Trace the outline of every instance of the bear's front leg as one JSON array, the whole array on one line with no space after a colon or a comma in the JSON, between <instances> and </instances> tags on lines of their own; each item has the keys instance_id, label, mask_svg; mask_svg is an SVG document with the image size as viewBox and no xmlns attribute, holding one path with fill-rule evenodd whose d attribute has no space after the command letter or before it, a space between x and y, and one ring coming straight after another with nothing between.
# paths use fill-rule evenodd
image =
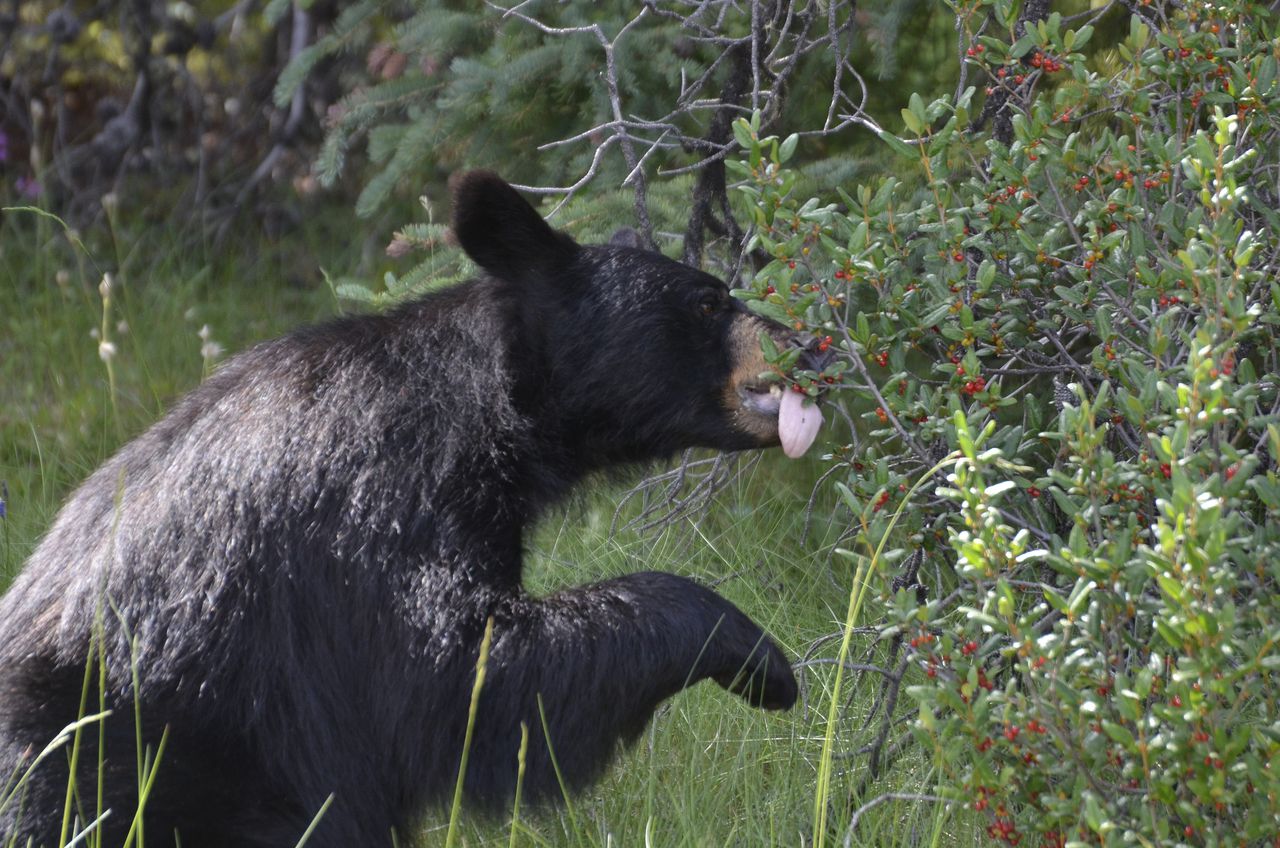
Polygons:
<instances>
[{"instance_id":1,"label":"bear's front leg","mask_svg":"<svg viewBox=\"0 0 1280 848\"><path fill-rule=\"evenodd\" d=\"M514 792L521 723L527 724L530 738L524 789L527 798L558 798L563 790L581 789L600 774L621 741L629 742L639 735L662 700L707 677L758 705L773 710L792 706L798 690L787 659L769 637L747 616L715 592L672 574L645 572L566 591L539 601L521 599L494 609L495 629L466 782L469 796L489 807L504 804Z\"/></svg>"}]
</instances>

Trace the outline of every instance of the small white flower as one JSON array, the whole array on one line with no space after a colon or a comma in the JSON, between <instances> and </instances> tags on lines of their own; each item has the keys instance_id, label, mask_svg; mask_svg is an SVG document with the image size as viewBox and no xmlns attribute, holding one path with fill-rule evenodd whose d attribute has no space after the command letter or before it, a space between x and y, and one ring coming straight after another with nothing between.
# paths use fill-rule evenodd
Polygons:
<instances>
[{"instance_id":1,"label":"small white flower","mask_svg":"<svg viewBox=\"0 0 1280 848\"><path fill-rule=\"evenodd\" d=\"M221 357L224 352L224 348L220 344L215 341L205 341L201 347L201 355L204 360L211 361Z\"/></svg>"},{"instance_id":2,"label":"small white flower","mask_svg":"<svg viewBox=\"0 0 1280 848\"><path fill-rule=\"evenodd\" d=\"M69 286L70 280L70 275L68 271L64 269L59 269L55 275L55 281L59 288L65 289Z\"/></svg>"},{"instance_id":3,"label":"small white flower","mask_svg":"<svg viewBox=\"0 0 1280 848\"><path fill-rule=\"evenodd\" d=\"M119 335L126 335L129 331L129 324L124 320L117 321L116 330Z\"/></svg>"},{"instance_id":4,"label":"small white flower","mask_svg":"<svg viewBox=\"0 0 1280 848\"><path fill-rule=\"evenodd\" d=\"M110 297L114 284L114 280L113 275L109 272L105 272L99 286L99 290L101 297L105 300Z\"/></svg>"},{"instance_id":5,"label":"small white flower","mask_svg":"<svg viewBox=\"0 0 1280 848\"><path fill-rule=\"evenodd\" d=\"M109 192L101 197L101 205L108 214L112 214L117 210L119 203L118 195L114 192Z\"/></svg>"},{"instance_id":6,"label":"small white flower","mask_svg":"<svg viewBox=\"0 0 1280 848\"><path fill-rule=\"evenodd\" d=\"M117 349L111 341L100 341L98 349L99 357L105 362L107 362L116 355Z\"/></svg>"},{"instance_id":7,"label":"small white flower","mask_svg":"<svg viewBox=\"0 0 1280 848\"><path fill-rule=\"evenodd\" d=\"M211 331L208 324L204 324L198 332L199 338L204 342L208 342L211 335Z\"/></svg>"},{"instance_id":8,"label":"small white flower","mask_svg":"<svg viewBox=\"0 0 1280 848\"><path fill-rule=\"evenodd\" d=\"M184 320L189 321L195 320L197 312L196 307L192 307L184 312Z\"/></svg>"},{"instance_id":9,"label":"small white flower","mask_svg":"<svg viewBox=\"0 0 1280 848\"><path fill-rule=\"evenodd\" d=\"M101 334L99 328L95 327L90 329L89 334L91 338L96 340L100 338Z\"/></svg>"}]
</instances>

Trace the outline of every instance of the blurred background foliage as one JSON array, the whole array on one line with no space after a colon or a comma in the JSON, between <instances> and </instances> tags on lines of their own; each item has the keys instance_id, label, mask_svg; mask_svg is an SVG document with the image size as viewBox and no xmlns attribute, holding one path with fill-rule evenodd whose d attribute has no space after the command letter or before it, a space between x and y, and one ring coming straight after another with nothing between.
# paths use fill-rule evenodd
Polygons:
<instances>
[{"instance_id":1,"label":"blurred background foliage","mask_svg":"<svg viewBox=\"0 0 1280 848\"><path fill-rule=\"evenodd\" d=\"M833 45L848 68L841 79L862 113L879 122L893 118L908 92L944 90L955 85L954 19L947 9L917 0L898 0L865 8L843 3L712 4L717 14L693 20L694 3L523 3L514 15L495 5L467 2L279 2L60 2L4 0L0 4L0 194L7 204L34 201L81 228L103 223L102 196L192 239L228 237L238 225L270 239L293 228L318 201L352 204L386 246L386 221L406 218L420 195L440 205L448 175L466 167L493 167L516 183L547 188L579 186L559 223L590 239L631 223L674 251L689 226L689 196L702 169L684 170L728 149L727 120L764 105L769 123L808 129L821 137L806 146L801 174L818 190L875 170L882 160L874 136L834 117L849 104L833 103ZM744 86L743 46L755 27L758 45L782 47L771 67L788 75L775 87L759 73ZM547 29L592 26L616 41L617 102L630 126L613 126L605 52L593 35L554 33ZM652 221L637 220L636 204L618 190L646 149L641 175L652 187L645 204ZM374 280L393 266L368 250L359 271ZM732 109L716 119L725 100Z\"/></svg>"}]
</instances>

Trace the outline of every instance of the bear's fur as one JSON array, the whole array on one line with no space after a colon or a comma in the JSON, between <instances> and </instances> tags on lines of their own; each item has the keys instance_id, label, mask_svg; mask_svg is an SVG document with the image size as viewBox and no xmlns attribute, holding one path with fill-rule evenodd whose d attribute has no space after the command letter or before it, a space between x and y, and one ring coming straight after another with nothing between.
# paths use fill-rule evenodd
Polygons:
<instances>
[{"instance_id":1,"label":"bear's fur","mask_svg":"<svg viewBox=\"0 0 1280 848\"><path fill-rule=\"evenodd\" d=\"M454 186L454 234L483 272L477 279L378 315L346 318L267 342L234 358L99 469L75 492L0 604L0 783L29 768L36 754L79 716L99 713L99 689L112 715L39 763L0 815L0 837L53 845L62 827L73 746L79 762L70 819L81 827L95 819L101 760L107 845L122 845L137 808L139 716L145 747L163 751L145 807L146 845L221 846L292 846L332 794L309 846L387 845L451 792L458 771L477 654L487 619L494 618L493 642L465 784L468 802L493 808L514 793L521 721L531 729L525 796L548 799L561 794L542 728L541 703L558 768L571 789L597 778L620 742L635 739L662 700L706 677L767 708L790 707L797 691L786 658L750 619L719 595L680 576L648 571L535 599L523 591L521 576L524 530L576 483L597 470L664 457L694 445L730 450L777 444L777 397L761 382L760 332L790 345L789 334L748 314L719 280L654 253L623 246L582 246L550 228L510 186L492 174L474 171Z\"/></svg>"}]
</instances>

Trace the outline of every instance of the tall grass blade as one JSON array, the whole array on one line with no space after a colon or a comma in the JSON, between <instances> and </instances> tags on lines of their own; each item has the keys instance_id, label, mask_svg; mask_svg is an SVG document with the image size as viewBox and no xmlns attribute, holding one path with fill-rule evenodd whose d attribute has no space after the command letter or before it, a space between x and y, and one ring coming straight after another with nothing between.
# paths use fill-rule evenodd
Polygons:
<instances>
[{"instance_id":1,"label":"tall grass blade","mask_svg":"<svg viewBox=\"0 0 1280 848\"><path fill-rule=\"evenodd\" d=\"M302 848L310 838L324 815L332 804L335 798L335 793L331 793L321 806L296 844L295 848Z\"/></svg>"},{"instance_id":2,"label":"tall grass blade","mask_svg":"<svg viewBox=\"0 0 1280 848\"><path fill-rule=\"evenodd\" d=\"M79 772L79 763L81 750L82 728L77 728L74 734L68 776L68 781L64 801L64 813L60 831L59 844L66 845L71 826L73 805L76 787L76 776ZM86 663L80 702L77 714L79 718L85 717L88 707L88 699L93 679L93 671L95 667L94 656L97 650L97 633L91 635L89 655L86 659Z\"/></svg>"},{"instance_id":3,"label":"tall grass blade","mask_svg":"<svg viewBox=\"0 0 1280 848\"><path fill-rule=\"evenodd\" d=\"M0 813L4 812L8 805L18 793L19 788L23 786L40 763L50 755L68 743L79 729L93 722L101 721L110 714L109 711L81 718L65 727L50 741L25 770L14 786L13 790L0 801Z\"/></svg>"},{"instance_id":4,"label":"tall grass blade","mask_svg":"<svg viewBox=\"0 0 1280 848\"><path fill-rule=\"evenodd\" d=\"M512 819L510 835L509 848L515 848L519 818L519 811L527 760L527 754L529 735L528 726L525 722L521 722L521 740L518 755L518 763L517 782L513 804Z\"/></svg>"},{"instance_id":5,"label":"tall grass blade","mask_svg":"<svg viewBox=\"0 0 1280 848\"><path fill-rule=\"evenodd\" d=\"M575 834L579 834L576 816L567 784L564 779L553 746L545 711L545 706L540 692L537 696L540 720L543 730L549 757L559 786L565 801L566 813L570 820L570 824Z\"/></svg>"},{"instance_id":6,"label":"tall grass blade","mask_svg":"<svg viewBox=\"0 0 1280 848\"><path fill-rule=\"evenodd\" d=\"M149 746L147 746L145 761L139 780L139 798L134 818L132 822L124 844L124 848L130 848L136 835L139 847L143 847L145 835L142 828L143 816L147 800L154 786L159 763L163 756L169 736L169 726L166 725L156 750L154 759L151 755Z\"/></svg>"},{"instance_id":7,"label":"tall grass blade","mask_svg":"<svg viewBox=\"0 0 1280 848\"><path fill-rule=\"evenodd\" d=\"M484 683L493 631L494 621L491 615L487 622L476 667L476 676L472 692L462 754L451 810L445 846L451 848L455 843L460 816L465 776L478 708L479 697Z\"/></svg>"},{"instance_id":8,"label":"tall grass blade","mask_svg":"<svg viewBox=\"0 0 1280 848\"><path fill-rule=\"evenodd\" d=\"M96 835L102 824L110 815L112 811L106 810L93 821L89 823L83 830L72 839L64 844L64 848L75 848L80 845L86 844L90 837Z\"/></svg>"},{"instance_id":9,"label":"tall grass blade","mask_svg":"<svg viewBox=\"0 0 1280 848\"><path fill-rule=\"evenodd\" d=\"M823 748L820 757L814 803L813 831L811 845L815 848L824 848L826 832L825 821L829 800L834 750L834 739L839 710L843 673L850 649L852 636L870 580L878 568L885 547L897 522L919 488L937 472L960 459L958 452L943 459L920 477L903 499L886 528L870 560L862 558L855 573L840 647L836 664L836 674L829 701Z\"/></svg>"}]
</instances>

